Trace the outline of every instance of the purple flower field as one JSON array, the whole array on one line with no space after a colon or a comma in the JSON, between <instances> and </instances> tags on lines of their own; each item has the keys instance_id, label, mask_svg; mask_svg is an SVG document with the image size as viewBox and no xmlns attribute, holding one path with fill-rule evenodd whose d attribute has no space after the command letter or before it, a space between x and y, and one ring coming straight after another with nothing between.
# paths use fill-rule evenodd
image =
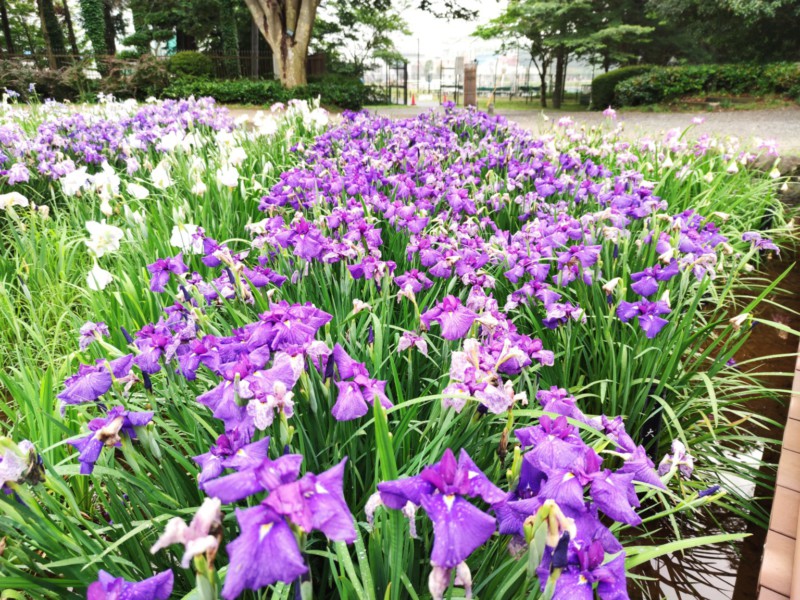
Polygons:
<instances>
[{"instance_id":1,"label":"purple flower field","mask_svg":"<svg viewBox=\"0 0 800 600\"><path fill-rule=\"evenodd\" d=\"M0 587L39 598L393 598L533 598L617 600L637 595L632 570L655 557L704 544L739 542L743 531L686 532L682 525L714 507L766 522L751 494L763 474L739 460L770 443L758 431L765 418L748 408L749 399L775 395L733 357L746 341L758 307L779 283L755 275L793 234L776 193L782 181L751 169L756 157L732 141L671 131L662 138L623 143L613 114L604 128L587 129L565 118L540 138L498 117L451 107L396 122L361 111L331 121L323 109L299 101L235 121L209 99L122 105L109 99L88 112L53 103L24 108L4 103L0 118L0 314L10 324L0 338L0 435Z\"/></svg>"}]
</instances>

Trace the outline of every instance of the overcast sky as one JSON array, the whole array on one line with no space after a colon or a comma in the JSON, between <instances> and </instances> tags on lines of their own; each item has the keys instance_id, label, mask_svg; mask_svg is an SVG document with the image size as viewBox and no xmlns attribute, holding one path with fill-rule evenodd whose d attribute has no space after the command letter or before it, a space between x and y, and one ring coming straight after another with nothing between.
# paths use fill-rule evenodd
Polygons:
<instances>
[{"instance_id":1,"label":"overcast sky","mask_svg":"<svg viewBox=\"0 0 800 600\"><path fill-rule=\"evenodd\" d=\"M507 0L463 0L462 5L479 12L477 19L473 21L448 21L435 18L429 13L421 11L415 8L406 10L402 13L412 32L411 36L396 35L395 42L397 47L410 62L416 60L418 42L422 64L428 59L453 59L457 56L463 56L468 60L478 59L482 61L492 57L499 45L498 41L485 41L471 36L478 25L482 24L499 15L507 4Z\"/></svg>"}]
</instances>

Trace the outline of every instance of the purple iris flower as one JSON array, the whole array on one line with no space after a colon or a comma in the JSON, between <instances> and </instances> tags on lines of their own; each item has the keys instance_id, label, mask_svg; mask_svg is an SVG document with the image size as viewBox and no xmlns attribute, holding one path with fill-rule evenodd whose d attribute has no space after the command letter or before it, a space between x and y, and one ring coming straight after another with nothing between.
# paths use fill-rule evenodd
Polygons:
<instances>
[{"instance_id":1,"label":"purple iris flower","mask_svg":"<svg viewBox=\"0 0 800 600\"><path fill-rule=\"evenodd\" d=\"M641 482L662 489L666 489L666 487L658 476L655 470L654 463L650 460L644 447L638 445L633 451L624 455L625 462L618 472L633 474L633 481Z\"/></svg>"},{"instance_id":2,"label":"purple iris flower","mask_svg":"<svg viewBox=\"0 0 800 600\"><path fill-rule=\"evenodd\" d=\"M209 452L193 457L193 460L202 468L197 480L201 489L204 489L203 484L220 476L226 468L235 468L240 471L243 465L250 463L257 464L267 457L269 448L270 438L266 437L256 442L246 443L250 436L245 436L240 430L236 429L219 436L215 444L210 447Z\"/></svg>"},{"instance_id":3,"label":"purple iris flower","mask_svg":"<svg viewBox=\"0 0 800 600\"><path fill-rule=\"evenodd\" d=\"M617 308L617 315L621 321L626 322L630 321L633 317L637 317L640 326L645 333L648 340L653 338L670 322L660 316L672 312L666 302L662 301L652 302L644 300L634 303L630 303L623 300Z\"/></svg>"},{"instance_id":4,"label":"purple iris flower","mask_svg":"<svg viewBox=\"0 0 800 600\"><path fill-rule=\"evenodd\" d=\"M30 179L30 171L23 163L17 162L11 166L9 170L6 173L8 185L14 185L17 183L27 183Z\"/></svg>"},{"instance_id":5,"label":"purple iris flower","mask_svg":"<svg viewBox=\"0 0 800 600\"><path fill-rule=\"evenodd\" d=\"M388 507L397 510L403 510L407 503L423 507L434 524L434 542L431 557L432 564L445 568L455 568L495 533L496 525L494 517L483 512L467 501L466 497L479 497L492 506L506 499L506 494L490 482L465 451L461 451L457 462L451 449L447 449L439 462L424 469L420 475L377 484L382 502Z\"/></svg>"},{"instance_id":6,"label":"purple iris flower","mask_svg":"<svg viewBox=\"0 0 800 600\"><path fill-rule=\"evenodd\" d=\"M746 242L750 242L754 248L761 250L773 250L779 253L779 248L772 240L765 238L758 232L750 231L742 234L742 240Z\"/></svg>"},{"instance_id":7,"label":"purple iris flower","mask_svg":"<svg viewBox=\"0 0 800 600\"><path fill-rule=\"evenodd\" d=\"M244 510L237 510L237 519L240 525L241 535L227 546L230 563L222 593L223 599L233 600L245 589L256 590L279 581L290 583L307 571L297 540L289 525L293 525L306 533L320 529L330 540L350 543L357 539L353 519L343 495L343 477L346 458L333 468L317 475L310 473L295 481L288 481L288 474L282 474L282 479L274 479L269 495L260 505Z\"/></svg>"},{"instance_id":8,"label":"purple iris flower","mask_svg":"<svg viewBox=\"0 0 800 600\"><path fill-rule=\"evenodd\" d=\"M548 390L541 390L537 392L536 397L542 406L545 412L552 413L565 416L586 424L593 424L593 421L587 417L577 406L576 399L568 393L565 389L553 386Z\"/></svg>"},{"instance_id":9,"label":"purple iris flower","mask_svg":"<svg viewBox=\"0 0 800 600\"><path fill-rule=\"evenodd\" d=\"M95 418L89 422L88 427L92 433L76 440L67 442L79 451L80 474L91 474L103 448L104 447L117 447L121 445L121 435L126 436L130 439L136 439L136 432L135 428L144 426L152 420L153 412L129 412L119 405L110 409L105 417Z\"/></svg>"},{"instance_id":10,"label":"purple iris flower","mask_svg":"<svg viewBox=\"0 0 800 600\"><path fill-rule=\"evenodd\" d=\"M396 264L392 261L382 261L373 257L367 256L359 263L346 266L354 279L362 279L380 281L386 274L391 275L396 268Z\"/></svg>"},{"instance_id":11,"label":"purple iris flower","mask_svg":"<svg viewBox=\"0 0 800 600\"><path fill-rule=\"evenodd\" d=\"M257 452L252 452L253 456L244 461L240 461L235 464L228 463L236 472L211 480L206 481L203 485L203 489L209 496L218 498L225 504L234 503L255 494L273 490L280 485L294 481L299 475L303 457L297 454L286 454L274 460L267 458L257 459Z\"/></svg>"},{"instance_id":12,"label":"purple iris flower","mask_svg":"<svg viewBox=\"0 0 800 600\"><path fill-rule=\"evenodd\" d=\"M134 355L130 354L108 362L104 359L98 359L95 365L81 364L77 373L64 381L65 389L57 396L64 404L78 404L95 401L107 392L112 386L114 379L122 379L130 373Z\"/></svg>"},{"instance_id":13,"label":"purple iris flower","mask_svg":"<svg viewBox=\"0 0 800 600\"><path fill-rule=\"evenodd\" d=\"M117 578L102 569L98 574L98 580L89 586L87 592L87 600L167 600L172 593L173 585L173 574L171 570L162 572L152 577L139 582L128 582L121 578Z\"/></svg>"},{"instance_id":14,"label":"purple iris flower","mask_svg":"<svg viewBox=\"0 0 800 600\"><path fill-rule=\"evenodd\" d=\"M159 293L164 293L166 285L169 281L171 274L179 275L188 272L188 267L184 262L182 258L182 252L174 257L163 259L159 259L147 266L148 271L152 274L150 284L150 290Z\"/></svg>"},{"instance_id":15,"label":"purple iris flower","mask_svg":"<svg viewBox=\"0 0 800 600\"><path fill-rule=\"evenodd\" d=\"M636 474L619 472L613 474L610 470L606 469L594 475L590 491L592 499L599 509L614 520L633 526L641 524L642 520L633 509L640 505L632 482Z\"/></svg>"},{"instance_id":16,"label":"purple iris flower","mask_svg":"<svg viewBox=\"0 0 800 600\"><path fill-rule=\"evenodd\" d=\"M476 313L462 305L461 301L453 295L447 296L433 308L422 314L420 318L424 326L429 329L431 322L436 322L440 325L442 337L448 340L455 340L464 337L468 332L473 323L478 316Z\"/></svg>"},{"instance_id":17,"label":"purple iris flower","mask_svg":"<svg viewBox=\"0 0 800 600\"><path fill-rule=\"evenodd\" d=\"M227 546L230 562L221 596L227 600L234 600L246 589L256 590L280 581L290 583L307 572L307 568L293 532L284 518L273 510L262 505L246 509L236 509L236 516L242 533Z\"/></svg>"},{"instance_id":18,"label":"purple iris flower","mask_svg":"<svg viewBox=\"0 0 800 600\"><path fill-rule=\"evenodd\" d=\"M564 567L557 580L554 591L553 600L593 600L595 596L594 588L596 583L597 594L601 600L628 600L625 570L625 556L622 552L604 564L605 551L601 542L597 540L585 546L568 552L568 565ZM548 554L538 571L542 589L545 587L549 574L549 568L553 561L552 554Z\"/></svg>"},{"instance_id":19,"label":"purple iris flower","mask_svg":"<svg viewBox=\"0 0 800 600\"><path fill-rule=\"evenodd\" d=\"M681 473L687 478L691 477L694 467L694 457L689 454L686 448L680 440L675 439L672 443L672 454L666 454L659 465L658 470L658 474L662 476L674 469L679 469Z\"/></svg>"},{"instance_id":20,"label":"purple iris flower","mask_svg":"<svg viewBox=\"0 0 800 600\"><path fill-rule=\"evenodd\" d=\"M658 282L664 281L668 281L679 273L679 267L677 261L673 259L667 266L656 265L653 267L649 267L640 272L631 274L632 285L631 289L638 294L645 297L655 294L658 290Z\"/></svg>"},{"instance_id":21,"label":"purple iris flower","mask_svg":"<svg viewBox=\"0 0 800 600\"><path fill-rule=\"evenodd\" d=\"M428 355L427 341L420 336L413 332L405 331L401 336L397 348L397 352L402 352L415 346L419 352L426 356Z\"/></svg>"},{"instance_id":22,"label":"purple iris flower","mask_svg":"<svg viewBox=\"0 0 800 600\"><path fill-rule=\"evenodd\" d=\"M338 391L337 400L331 411L336 420L341 421L351 420L362 417L369 411L369 408L377 398L385 409L394 406L385 394L386 382L369 378L364 365L360 365L362 368L353 381L335 381Z\"/></svg>"},{"instance_id":23,"label":"purple iris flower","mask_svg":"<svg viewBox=\"0 0 800 600\"><path fill-rule=\"evenodd\" d=\"M416 294L419 293L425 289L429 289L433 284L431 280L423 273L414 268L402 274L394 277L394 281L402 291L408 289Z\"/></svg>"},{"instance_id":24,"label":"purple iris flower","mask_svg":"<svg viewBox=\"0 0 800 600\"><path fill-rule=\"evenodd\" d=\"M393 406L385 392L386 381L371 379L365 365L354 360L340 345L336 344L332 352L333 362L336 366L340 380L335 382L338 391L337 400L331 411L334 417L339 421L347 421L362 417L369 412L369 408L377 398L385 409Z\"/></svg>"},{"instance_id":25,"label":"purple iris flower","mask_svg":"<svg viewBox=\"0 0 800 600\"><path fill-rule=\"evenodd\" d=\"M304 305L298 304L290 305L285 301L270 305L270 310L259 316L260 322L247 327L251 335L249 345L266 345L272 350L279 350L288 345L303 345L312 342L317 331L332 319L332 315L318 309L309 303Z\"/></svg>"},{"instance_id":26,"label":"purple iris flower","mask_svg":"<svg viewBox=\"0 0 800 600\"><path fill-rule=\"evenodd\" d=\"M79 329L79 346L81 351L86 350L93 342L110 335L107 325L103 322L94 322L88 321Z\"/></svg>"}]
</instances>

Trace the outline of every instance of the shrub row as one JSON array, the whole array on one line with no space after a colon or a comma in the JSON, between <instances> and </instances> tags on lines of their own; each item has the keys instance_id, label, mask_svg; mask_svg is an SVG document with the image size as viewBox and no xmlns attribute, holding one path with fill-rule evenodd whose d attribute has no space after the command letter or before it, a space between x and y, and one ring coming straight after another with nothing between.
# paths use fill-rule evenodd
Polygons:
<instances>
[{"instance_id":1,"label":"shrub row","mask_svg":"<svg viewBox=\"0 0 800 600\"><path fill-rule=\"evenodd\" d=\"M171 77L164 60L151 55L144 55L135 60L106 57L102 59L105 75L101 78L91 78L86 75L94 66L87 61L78 61L69 66L58 69L40 68L32 61L0 61L0 89L10 89L20 94L22 100L30 100L35 92L39 99L50 98L60 101L93 101L98 93L112 94L116 97L123 99L132 97L142 100L150 96L158 96L169 84Z\"/></svg>"},{"instance_id":2,"label":"shrub row","mask_svg":"<svg viewBox=\"0 0 800 600\"><path fill-rule=\"evenodd\" d=\"M596 110L602 110L609 106L618 105L618 103L615 99L615 89L618 84L628 79L647 73L647 72L654 67L646 65L638 65L619 68L603 74L594 78L591 84L591 107Z\"/></svg>"},{"instance_id":3,"label":"shrub row","mask_svg":"<svg viewBox=\"0 0 800 600\"><path fill-rule=\"evenodd\" d=\"M357 80L348 79L344 80L331 78L318 82L312 82L305 86L287 90L276 80L211 80L199 78L182 78L175 81L163 91L163 96L170 98L184 98L190 96L201 97L210 96L222 103L265 105L296 99L310 100L319 96L322 104L335 106L345 109L357 110L366 104L375 103L377 99L374 90Z\"/></svg>"},{"instance_id":4,"label":"shrub row","mask_svg":"<svg viewBox=\"0 0 800 600\"><path fill-rule=\"evenodd\" d=\"M621 106L633 106L651 104L668 101L687 96L712 94L751 95L779 94L800 100L800 65L792 63L778 63L767 65L700 65L650 68L644 73L620 81L614 88L614 104Z\"/></svg>"},{"instance_id":5,"label":"shrub row","mask_svg":"<svg viewBox=\"0 0 800 600\"><path fill-rule=\"evenodd\" d=\"M166 61L146 54L135 61L114 59L106 59L107 76L100 79L86 78L86 64L80 63L61 69L40 69L33 64L17 61L0 61L0 90L7 88L21 94L23 100L30 99L29 84L34 84L38 98L53 98L60 101L92 100L99 91L122 99L132 97L142 100L150 96L174 98L211 96L223 103L267 105L292 99L312 99L320 96L323 105L356 110L367 104L379 103L381 99L376 90L364 85L360 80L329 77L292 90L284 89L277 80L209 80L204 78L208 65L190 53L181 53Z\"/></svg>"}]
</instances>

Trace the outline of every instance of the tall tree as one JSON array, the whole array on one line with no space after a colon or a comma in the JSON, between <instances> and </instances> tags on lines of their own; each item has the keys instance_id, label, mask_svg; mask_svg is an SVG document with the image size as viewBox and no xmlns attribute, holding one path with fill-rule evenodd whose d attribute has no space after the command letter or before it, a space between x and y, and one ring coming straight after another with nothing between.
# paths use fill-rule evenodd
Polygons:
<instances>
[{"instance_id":1,"label":"tall tree","mask_svg":"<svg viewBox=\"0 0 800 600\"><path fill-rule=\"evenodd\" d=\"M8 53L13 55L15 52L15 48L11 30L7 7L5 0L0 0L0 24L2 28L4 39L6 49Z\"/></svg>"},{"instance_id":2,"label":"tall tree","mask_svg":"<svg viewBox=\"0 0 800 600\"><path fill-rule=\"evenodd\" d=\"M670 49L672 57L688 62L767 62L785 60L800 61L800 37L797 33L800 28L800 0L718 0L711 2L700 0L647 0L647 6L659 20L659 35L654 37L658 40L663 39L665 33L682 33L684 44L675 44Z\"/></svg>"},{"instance_id":3,"label":"tall tree","mask_svg":"<svg viewBox=\"0 0 800 600\"><path fill-rule=\"evenodd\" d=\"M410 34L407 24L400 13L389 1L333 0L323 5L314 27L312 47L324 52L332 59L339 63L339 68L348 73L359 77L372 67L375 59L380 58L391 61L402 59L395 46L392 37L395 33Z\"/></svg>"},{"instance_id":4,"label":"tall tree","mask_svg":"<svg viewBox=\"0 0 800 600\"><path fill-rule=\"evenodd\" d=\"M285 87L292 88L307 84L305 61L307 57L310 40L318 6L321 0L245 0L262 35L270 46L276 59L279 79Z\"/></svg>"},{"instance_id":5,"label":"tall tree","mask_svg":"<svg viewBox=\"0 0 800 600\"><path fill-rule=\"evenodd\" d=\"M114 0L103 0L102 7L103 11L104 33L105 46L107 54L112 56L116 54L116 28L114 10Z\"/></svg>"},{"instance_id":6,"label":"tall tree","mask_svg":"<svg viewBox=\"0 0 800 600\"><path fill-rule=\"evenodd\" d=\"M238 54L239 50L238 30L234 4L233 0L220 0L220 21L219 25L222 49L222 52L225 57L225 68L226 76L237 78L241 76L241 72Z\"/></svg>"},{"instance_id":7,"label":"tall tree","mask_svg":"<svg viewBox=\"0 0 800 600\"><path fill-rule=\"evenodd\" d=\"M284 85L289 88L305 84L307 80L305 64L318 8L321 0L245 0L262 35L267 41L276 59L277 74ZM462 7L461 0L418 0L417 7L438 17L467 19L475 17L476 12ZM390 5L390 0L362 0L361 4L372 4L373 6Z\"/></svg>"},{"instance_id":8,"label":"tall tree","mask_svg":"<svg viewBox=\"0 0 800 600\"><path fill-rule=\"evenodd\" d=\"M106 29L103 2L104 4L104 0L80 0L80 5L83 28L92 47L92 51L98 71L102 74L106 74L107 66L104 59L109 53L106 43Z\"/></svg>"},{"instance_id":9,"label":"tall tree","mask_svg":"<svg viewBox=\"0 0 800 600\"><path fill-rule=\"evenodd\" d=\"M57 16L53 0L37 0L37 2L43 35L45 43L49 66L52 68L57 68L65 64L65 45L64 38L60 23Z\"/></svg>"},{"instance_id":10,"label":"tall tree","mask_svg":"<svg viewBox=\"0 0 800 600\"><path fill-rule=\"evenodd\" d=\"M70 10L68 0L62 0L62 3L64 19L67 31L71 54L76 57L79 55L79 51L76 37Z\"/></svg>"},{"instance_id":11,"label":"tall tree","mask_svg":"<svg viewBox=\"0 0 800 600\"><path fill-rule=\"evenodd\" d=\"M634 56L635 48L645 44L654 27L645 14L645 0L510 0L508 7L499 17L478 28L474 35L487 39L501 39L504 48L526 48L540 77L542 106L546 106L546 98L548 74L553 73L552 103L555 108L560 108L564 93L569 57L600 57L605 68Z\"/></svg>"},{"instance_id":12,"label":"tall tree","mask_svg":"<svg viewBox=\"0 0 800 600\"><path fill-rule=\"evenodd\" d=\"M485 39L496 39L502 42L502 51L507 51L513 49L521 49L527 51L539 77L540 83L540 103L543 108L547 108L548 78L553 59L553 49L547 42L550 36L552 24L542 19L529 15L522 2L512 1L502 14L488 23L478 27L473 35Z\"/></svg>"}]
</instances>

